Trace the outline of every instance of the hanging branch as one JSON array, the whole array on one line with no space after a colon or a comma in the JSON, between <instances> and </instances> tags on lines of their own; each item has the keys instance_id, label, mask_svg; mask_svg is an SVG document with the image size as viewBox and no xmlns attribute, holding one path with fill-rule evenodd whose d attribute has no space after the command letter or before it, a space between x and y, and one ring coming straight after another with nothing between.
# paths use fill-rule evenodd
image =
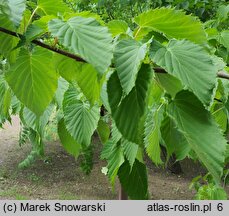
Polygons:
<instances>
[{"instance_id":1,"label":"hanging branch","mask_svg":"<svg viewBox=\"0 0 229 216\"><path fill-rule=\"evenodd\" d=\"M35 39L31 41L33 44L37 44L36 45L52 51L56 53L60 54L75 60L79 62L85 62L86 64L86 61L80 57L74 54L64 50L60 49L57 48L44 43L39 40ZM4 28L0 27L0 32L6 33L7 34L21 39L22 37L23 39L23 35L12 31ZM219 71L217 74L218 78L228 79L229 81L229 74L222 72L224 71ZM154 70L157 73L167 73L163 68L155 67Z\"/></svg>"}]
</instances>

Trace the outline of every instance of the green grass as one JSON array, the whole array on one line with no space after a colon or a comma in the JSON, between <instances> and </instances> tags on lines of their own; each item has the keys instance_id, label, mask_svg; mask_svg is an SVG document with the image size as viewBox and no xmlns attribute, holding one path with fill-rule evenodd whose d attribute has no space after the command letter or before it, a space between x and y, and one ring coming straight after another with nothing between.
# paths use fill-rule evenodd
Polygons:
<instances>
[{"instance_id":1,"label":"green grass","mask_svg":"<svg viewBox=\"0 0 229 216\"><path fill-rule=\"evenodd\" d=\"M4 179L9 177L9 171L8 173L7 169L3 169L5 168L1 169L0 170L0 178L3 178Z\"/></svg>"},{"instance_id":2,"label":"green grass","mask_svg":"<svg viewBox=\"0 0 229 216\"><path fill-rule=\"evenodd\" d=\"M61 191L58 197L59 200L80 200L78 199L80 198L75 195L70 193L71 192Z\"/></svg>"},{"instance_id":3,"label":"green grass","mask_svg":"<svg viewBox=\"0 0 229 216\"><path fill-rule=\"evenodd\" d=\"M12 198L18 200L25 200L29 199L24 196L25 195L20 194L17 187L12 187L3 191L0 191L0 197L8 198Z\"/></svg>"},{"instance_id":4,"label":"green grass","mask_svg":"<svg viewBox=\"0 0 229 216\"><path fill-rule=\"evenodd\" d=\"M17 188L15 187L14 187L1 191L0 192L0 197L14 197L17 193Z\"/></svg>"}]
</instances>

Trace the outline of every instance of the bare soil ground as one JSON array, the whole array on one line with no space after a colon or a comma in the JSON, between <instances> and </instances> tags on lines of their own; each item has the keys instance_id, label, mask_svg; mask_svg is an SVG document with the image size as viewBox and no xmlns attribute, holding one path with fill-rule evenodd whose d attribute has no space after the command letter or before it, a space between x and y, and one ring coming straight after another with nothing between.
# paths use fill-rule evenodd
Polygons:
<instances>
[{"instance_id":1,"label":"bare soil ground","mask_svg":"<svg viewBox=\"0 0 229 216\"><path fill-rule=\"evenodd\" d=\"M46 156L49 160L39 160L29 168L24 170L17 169L18 163L22 161L32 149L29 143L22 147L18 146L18 137L20 125L17 117L13 117L12 125L6 124L4 130L0 129L0 199L47 199L45 200L54 199L66 200L75 199L86 199L104 200L117 199L118 183L113 190L105 175L101 173L101 168L105 166L106 162L99 160L99 151L95 154L94 163L94 167L91 174L88 176L83 173L79 166L79 162L65 152L58 141L46 143ZM186 160L181 164L185 173L179 176L173 174L163 169L154 167L151 163L149 166L149 189L152 199L160 199L181 200L192 199L195 193L188 189L192 178L200 174L204 174L204 169L198 165ZM96 146L101 146L96 139L94 141Z\"/></svg>"}]
</instances>

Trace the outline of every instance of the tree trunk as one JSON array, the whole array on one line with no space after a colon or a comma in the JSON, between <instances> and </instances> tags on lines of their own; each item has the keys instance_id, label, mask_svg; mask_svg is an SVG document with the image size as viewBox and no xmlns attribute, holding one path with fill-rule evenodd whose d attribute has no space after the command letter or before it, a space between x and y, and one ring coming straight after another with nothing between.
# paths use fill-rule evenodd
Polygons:
<instances>
[{"instance_id":1,"label":"tree trunk","mask_svg":"<svg viewBox=\"0 0 229 216\"><path fill-rule=\"evenodd\" d=\"M120 183L119 194L119 195L118 199L121 200L128 200L128 196L121 185Z\"/></svg>"}]
</instances>

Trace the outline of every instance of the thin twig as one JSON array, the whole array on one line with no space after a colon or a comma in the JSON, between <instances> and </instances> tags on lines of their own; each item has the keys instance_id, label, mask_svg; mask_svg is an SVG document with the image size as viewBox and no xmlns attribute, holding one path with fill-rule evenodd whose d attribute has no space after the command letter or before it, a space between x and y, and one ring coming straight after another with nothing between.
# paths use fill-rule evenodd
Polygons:
<instances>
[{"instance_id":1,"label":"thin twig","mask_svg":"<svg viewBox=\"0 0 229 216\"><path fill-rule=\"evenodd\" d=\"M229 79L229 74L226 73L222 71L219 71L217 74L218 77L226 79Z\"/></svg>"},{"instance_id":2,"label":"thin twig","mask_svg":"<svg viewBox=\"0 0 229 216\"><path fill-rule=\"evenodd\" d=\"M85 60L78 56L67 51L63 50L57 48L44 43L36 39L31 41L32 43L44 48L60 54L68 57L77 61L82 62L86 62ZM24 36L21 34L19 34L10 30L0 27L0 32L2 32L15 37L21 38Z\"/></svg>"},{"instance_id":3,"label":"thin twig","mask_svg":"<svg viewBox=\"0 0 229 216\"><path fill-rule=\"evenodd\" d=\"M157 67L155 67L153 68L156 73L167 73L163 68Z\"/></svg>"}]
</instances>

